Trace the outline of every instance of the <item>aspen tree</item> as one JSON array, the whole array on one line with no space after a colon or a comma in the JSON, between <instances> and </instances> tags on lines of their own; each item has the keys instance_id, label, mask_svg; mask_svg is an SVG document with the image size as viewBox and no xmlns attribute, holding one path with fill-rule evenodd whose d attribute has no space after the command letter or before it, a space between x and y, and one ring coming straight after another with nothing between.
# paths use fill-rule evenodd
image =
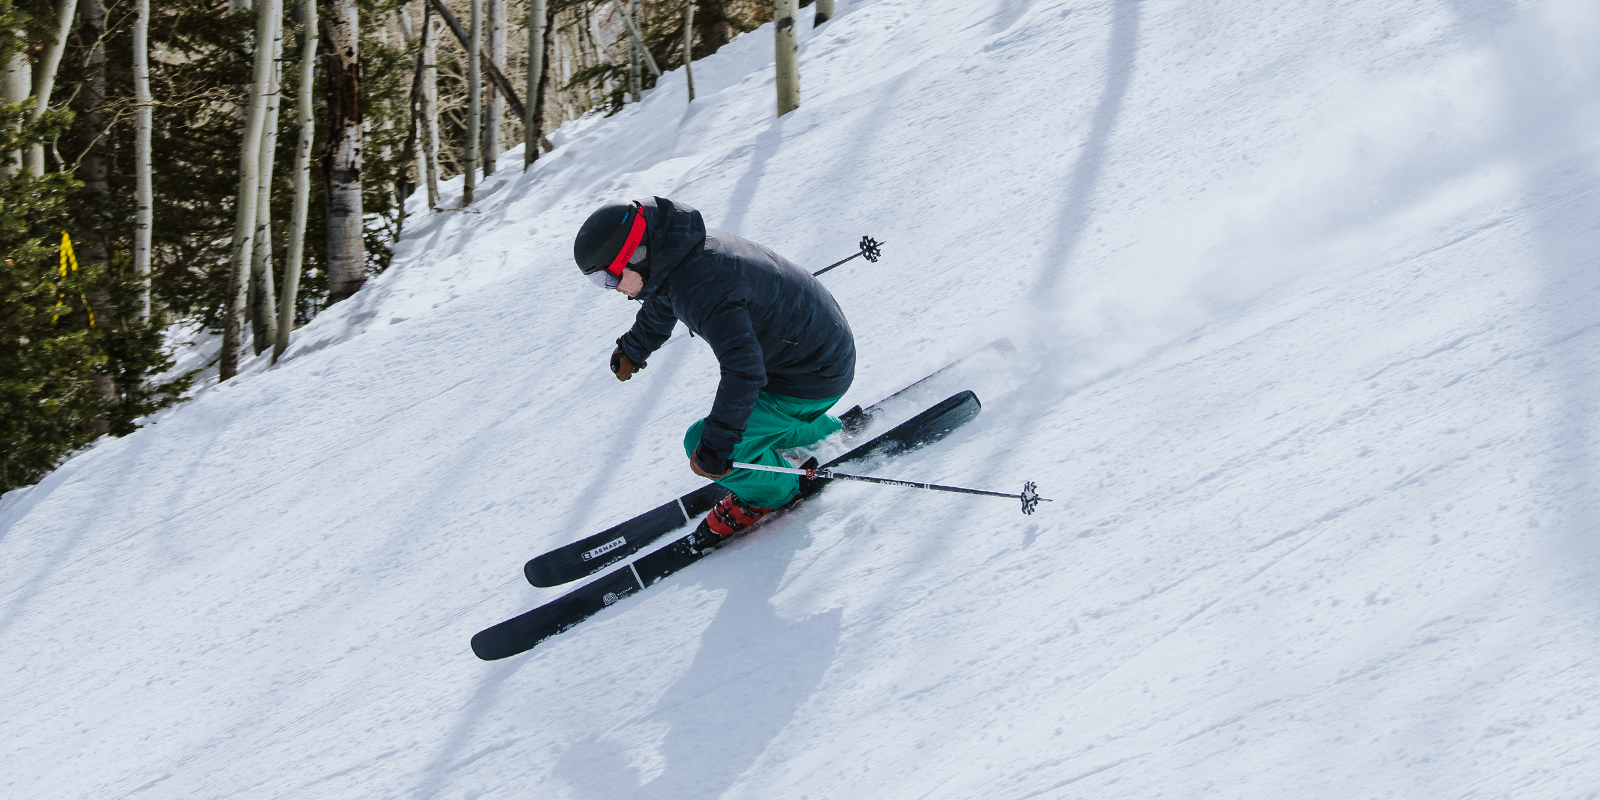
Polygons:
<instances>
[{"instance_id":1,"label":"aspen tree","mask_svg":"<svg viewBox=\"0 0 1600 800\"><path fill-rule=\"evenodd\" d=\"M439 155L440 151L437 52L437 40L442 34L428 13L427 2L423 0L424 11L423 56L425 67L421 96L425 153L429 165L428 180L428 200L430 209L437 209L439 204L439 191L438 184L440 177Z\"/></svg>"},{"instance_id":2,"label":"aspen tree","mask_svg":"<svg viewBox=\"0 0 1600 800\"><path fill-rule=\"evenodd\" d=\"M797 0L774 0L776 81L777 115L780 117L800 107L800 92L797 62L797 32L795 24L797 9Z\"/></svg>"},{"instance_id":3,"label":"aspen tree","mask_svg":"<svg viewBox=\"0 0 1600 800\"><path fill-rule=\"evenodd\" d=\"M644 41L639 14L639 0L633 0L634 9L632 14L623 16L634 49L633 51L642 61L644 66L649 69L653 76L659 78L662 73Z\"/></svg>"},{"instance_id":4,"label":"aspen tree","mask_svg":"<svg viewBox=\"0 0 1600 800\"><path fill-rule=\"evenodd\" d=\"M427 100L429 89L427 74L431 66L429 56L430 47L431 9L425 0L421 3L422 11L422 24L420 35L413 25L409 11L406 7L396 8L395 14L407 47L416 51L414 84L418 95L415 99L413 126L410 135L415 145L415 164L417 172L418 185L425 188L429 211L437 207L437 166L429 149L425 117L429 112Z\"/></svg>"},{"instance_id":5,"label":"aspen tree","mask_svg":"<svg viewBox=\"0 0 1600 800\"><path fill-rule=\"evenodd\" d=\"M561 88L557 93L560 105L562 122L576 118L582 113L577 110L572 98L577 91L569 88L581 51L579 32L575 23L565 29L557 29L564 31L555 39L561 72L558 84Z\"/></svg>"},{"instance_id":6,"label":"aspen tree","mask_svg":"<svg viewBox=\"0 0 1600 800\"><path fill-rule=\"evenodd\" d=\"M267 90L271 80L272 59L271 42L275 0L261 0L257 8L254 67L250 103L241 147L239 188L233 237L230 275L219 368L219 380L228 380L237 374L247 304L249 272L252 258L257 212L257 180L266 114Z\"/></svg>"},{"instance_id":7,"label":"aspen tree","mask_svg":"<svg viewBox=\"0 0 1600 800\"><path fill-rule=\"evenodd\" d=\"M56 75L71 29L77 6L77 0L58 0L56 7L56 33L41 57L38 70L34 75L32 92L35 99L34 105L29 114L30 121L36 121L47 111ZM36 176L44 174L44 148L42 143L35 143L28 148L26 161L29 171Z\"/></svg>"},{"instance_id":8,"label":"aspen tree","mask_svg":"<svg viewBox=\"0 0 1600 800\"><path fill-rule=\"evenodd\" d=\"M629 86L632 101L638 103L642 98L642 67L647 67L653 75L659 79L661 72L644 41L640 20L640 0L631 0L631 10L625 10L623 14L624 25L629 37L629 53L630 57Z\"/></svg>"},{"instance_id":9,"label":"aspen tree","mask_svg":"<svg viewBox=\"0 0 1600 800\"><path fill-rule=\"evenodd\" d=\"M575 108L587 108L587 103L575 102L574 98L582 95L582 90L571 86L572 79L585 52L583 49L581 17L575 10L571 15L574 19L569 23L558 27L557 49L561 71L558 86L557 95L561 104L563 120L573 119L581 114Z\"/></svg>"},{"instance_id":10,"label":"aspen tree","mask_svg":"<svg viewBox=\"0 0 1600 800\"><path fill-rule=\"evenodd\" d=\"M546 0L528 0L528 62L526 78L526 90L524 128L524 170L538 158L543 125L542 114L544 109L546 76L546 61L550 38Z\"/></svg>"},{"instance_id":11,"label":"aspen tree","mask_svg":"<svg viewBox=\"0 0 1600 800\"><path fill-rule=\"evenodd\" d=\"M464 169L463 207L470 206L474 199L476 176L480 156L481 130L482 70L481 66L483 15L483 0L470 0L470 27L467 59L468 65L468 103L467 114L468 128Z\"/></svg>"},{"instance_id":12,"label":"aspen tree","mask_svg":"<svg viewBox=\"0 0 1600 800\"><path fill-rule=\"evenodd\" d=\"M82 130L93 135L107 128L108 75L106 47L106 9L102 0L83 0L78 37L89 44L83 63L87 75L77 87L77 99L84 111L78 118ZM86 202L76 210L77 223L84 234L75 250L80 263L105 275L109 270L111 259L106 237L96 230L100 220L93 209L109 199L112 190L106 148L91 146L80 157L75 174L82 182L78 196ZM118 393L114 378L105 371L96 369L90 376L90 386L108 408L118 402ZM103 287L88 290L85 300L87 307L105 309L109 304L109 295ZM102 414L92 421L90 428L97 437L110 431L110 415ZM101 324L113 323L103 314ZM42 155L35 163L42 168Z\"/></svg>"},{"instance_id":13,"label":"aspen tree","mask_svg":"<svg viewBox=\"0 0 1600 800\"><path fill-rule=\"evenodd\" d=\"M133 76L136 106L135 117L135 201L136 211L133 256L133 269L141 284L139 308L140 322L148 321L151 313L150 274L153 209L152 152L152 101L149 84L148 47L148 31L150 0L137 0L134 17L133 44Z\"/></svg>"},{"instance_id":14,"label":"aspen tree","mask_svg":"<svg viewBox=\"0 0 1600 800\"><path fill-rule=\"evenodd\" d=\"M21 104L26 102L31 92L31 64L24 51L19 49L7 64L0 88L0 101L9 104ZM4 153L4 164L0 166L0 177L11 177L23 169L23 150L19 149ZM13 32L20 40L21 31Z\"/></svg>"},{"instance_id":15,"label":"aspen tree","mask_svg":"<svg viewBox=\"0 0 1600 800\"><path fill-rule=\"evenodd\" d=\"M282 20L281 0L262 0L277 5L271 37L266 44L272 51L272 65L267 93L267 109L260 150L257 180L257 219L251 264L250 290L252 337L253 352L257 355L263 353L275 338L276 307L271 267L272 242L271 229L271 192L275 158L278 116L281 94Z\"/></svg>"},{"instance_id":16,"label":"aspen tree","mask_svg":"<svg viewBox=\"0 0 1600 800\"><path fill-rule=\"evenodd\" d=\"M834 0L816 0L815 7L814 27L818 27L833 17L835 5Z\"/></svg>"},{"instance_id":17,"label":"aspen tree","mask_svg":"<svg viewBox=\"0 0 1600 800\"><path fill-rule=\"evenodd\" d=\"M381 114L380 131L374 139L379 142L378 159L380 163L388 163L393 158L392 137L387 133L395 128L394 121L391 114ZM387 18L381 16L375 35L380 46L379 51L384 52L389 50L391 27ZM401 193L403 178L396 183L392 196L398 198L398 204L403 208L404 199ZM384 104L384 100L375 100L380 109ZM403 227L403 213L398 220Z\"/></svg>"},{"instance_id":18,"label":"aspen tree","mask_svg":"<svg viewBox=\"0 0 1600 800\"><path fill-rule=\"evenodd\" d=\"M621 9L629 35L629 64L628 83L631 102L636 103L642 101L642 62L641 53L644 49L634 21L642 0L628 0L627 5Z\"/></svg>"},{"instance_id":19,"label":"aspen tree","mask_svg":"<svg viewBox=\"0 0 1600 800\"><path fill-rule=\"evenodd\" d=\"M496 167L501 148L501 129L505 113L506 101L492 81L485 89L482 153L485 176L493 172ZM500 68L505 69L507 50L505 31L505 0L485 0L487 44L491 61Z\"/></svg>"},{"instance_id":20,"label":"aspen tree","mask_svg":"<svg viewBox=\"0 0 1600 800\"><path fill-rule=\"evenodd\" d=\"M325 179L328 195L326 218L326 252L329 288L328 303L336 303L354 294L365 281L366 271L363 236L362 171L363 130L359 88L359 21L357 0L330 0L325 20L330 54L325 61L329 124Z\"/></svg>"},{"instance_id":21,"label":"aspen tree","mask_svg":"<svg viewBox=\"0 0 1600 800\"><path fill-rule=\"evenodd\" d=\"M600 43L600 18L598 14L586 6L584 16L584 23L581 29L583 34L582 40L586 46L585 53L586 57L585 62L586 66L594 66L608 61L605 50ZM586 107L592 107L603 99L603 90L591 86L586 93L587 97Z\"/></svg>"},{"instance_id":22,"label":"aspen tree","mask_svg":"<svg viewBox=\"0 0 1600 800\"><path fill-rule=\"evenodd\" d=\"M692 102L695 98L694 84L692 70L693 23L694 5L693 0L689 0L685 5L683 55L683 63L686 77L688 101Z\"/></svg>"},{"instance_id":23,"label":"aspen tree","mask_svg":"<svg viewBox=\"0 0 1600 800\"><path fill-rule=\"evenodd\" d=\"M560 15L552 12L550 25L547 34L549 41L548 51L545 55L546 63L544 67L554 77L547 83L553 83L556 87L552 93L556 107L554 127L559 127L568 117L569 103L563 91L570 70L567 35L559 25Z\"/></svg>"},{"instance_id":24,"label":"aspen tree","mask_svg":"<svg viewBox=\"0 0 1600 800\"><path fill-rule=\"evenodd\" d=\"M300 62L297 110L300 125L293 169L293 197L286 257L284 263L281 295L278 301L277 319L272 358L274 364L287 348L294 320L300 274L303 263L303 248L308 215L310 186L310 157L314 139L315 123L313 88L319 46L318 13L315 0L298 0L301 8Z\"/></svg>"}]
</instances>

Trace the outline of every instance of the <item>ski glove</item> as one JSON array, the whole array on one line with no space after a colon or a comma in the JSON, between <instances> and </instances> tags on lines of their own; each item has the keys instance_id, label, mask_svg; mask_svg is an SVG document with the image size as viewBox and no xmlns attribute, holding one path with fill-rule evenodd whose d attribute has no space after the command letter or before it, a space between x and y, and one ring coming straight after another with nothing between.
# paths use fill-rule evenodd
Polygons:
<instances>
[{"instance_id":1,"label":"ski glove","mask_svg":"<svg viewBox=\"0 0 1600 800\"><path fill-rule=\"evenodd\" d=\"M643 369L647 366L647 362L639 362L636 366L624 353L619 345L614 351L610 359L610 368L619 381L628 381L635 372Z\"/></svg>"},{"instance_id":2,"label":"ski glove","mask_svg":"<svg viewBox=\"0 0 1600 800\"><path fill-rule=\"evenodd\" d=\"M701 447L697 447L690 459L691 470L696 474L702 477L714 480L726 477L732 470L732 459L715 459Z\"/></svg>"}]
</instances>

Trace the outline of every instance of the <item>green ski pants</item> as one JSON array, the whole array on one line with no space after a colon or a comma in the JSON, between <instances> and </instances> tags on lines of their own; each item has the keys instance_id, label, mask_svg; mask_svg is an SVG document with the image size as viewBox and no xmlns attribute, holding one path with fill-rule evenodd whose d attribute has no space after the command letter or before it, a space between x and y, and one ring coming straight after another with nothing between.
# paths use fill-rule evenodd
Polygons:
<instances>
[{"instance_id":1,"label":"green ski pants","mask_svg":"<svg viewBox=\"0 0 1600 800\"><path fill-rule=\"evenodd\" d=\"M810 445L841 429L841 421L825 413L843 396L820 400L804 399L774 394L762 391L750 415L742 441L733 449L732 460L739 462L785 467L795 467L780 454L780 450ZM777 508L790 501L798 493L799 479L797 475L736 469L729 475L716 481L746 503L757 507ZM685 453L691 457L700 443L703 419L688 427L684 440Z\"/></svg>"}]
</instances>

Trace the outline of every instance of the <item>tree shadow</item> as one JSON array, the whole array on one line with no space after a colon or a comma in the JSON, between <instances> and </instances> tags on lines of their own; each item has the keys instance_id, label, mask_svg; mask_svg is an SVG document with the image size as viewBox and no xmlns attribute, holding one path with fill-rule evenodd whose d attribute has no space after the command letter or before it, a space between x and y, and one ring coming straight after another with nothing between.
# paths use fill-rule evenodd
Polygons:
<instances>
[{"instance_id":1,"label":"tree shadow","mask_svg":"<svg viewBox=\"0 0 1600 800\"><path fill-rule=\"evenodd\" d=\"M1540 24L1535 12L1506 0L1450 0L1460 39L1493 53L1508 103L1495 147L1522 169L1522 209L1544 282L1535 305L1540 312L1543 344L1527 355L1560 396L1555 408L1543 412L1540 435L1551 444L1539 479L1542 523L1547 555L1573 577L1570 589L1600 596L1592 576L1600 570L1600 544L1594 535L1600 527L1595 448L1600 431L1597 425L1596 344L1600 342L1600 320L1594 309L1600 294L1600 172L1595 157L1595 137L1589 122L1600 104L1600 56L1586 50L1587 63L1574 64L1551 37L1557 28Z\"/></svg>"},{"instance_id":2,"label":"tree shadow","mask_svg":"<svg viewBox=\"0 0 1600 800\"><path fill-rule=\"evenodd\" d=\"M1066 190L1049 226L1055 233L1054 240L1043 255L1041 267L1030 296L1028 316L1036 327L1029 337L1036 350L1031 359L1030 377L1012 393L1018 408L1014 434L1008 441L997 441L988 464L1013 464L1015 455L1035 442L1031 437L1038 421L1048 417L1060 403L1086 386L1068 382L1067 373L1057 369L1060 349L1055 337L1053 320L1059 312L1058 294L1096 208L1091 204L1098 191L1112 137L1117 128L1137 64L1141 19L1141 0L1114 0L1111 4L1104 84L1092 115L1090 128L1076 160L1061 178ZM1019 20L1029 7L1011 8ZM1029 546L1038 536L1037 531L1029 536ZM930 547L936 546L937 538L929 537Z\"/></svg>"},{"instance_id":3,"label":"tree shadow","mask_svg":"<svg viewBox=\"0 0 1600 800\"><path fill-rule=\"evenodd\" d=\"M531 662L526 658L508 660L491 670L457 715L460 721L435 749L435 754L425 767L418 771L420 779L410 793L415 798L430 798L439 796L445 783L454 777L454 772L495 751L514 746L518 740L513 738L472 754L464 754L466 747L472 743L482 721L490 717L495 709L504 705L503 690L507 681Z\"/></svg>"},{"instance_id":4,"label":"tree shadow","mask_svg":"<svg viewBox=\"0 0 1600 800\"><path fill-rule=\"evenodd\" d=\"M0 553L17 543L9 541L13 527L26 522L35 509L72 481L93 460L117 459L126 466L116 472L116 478L91 484L92 494L85 497L110 508L121 508L126 497L137 492L139 476L151 464L149 456L157 442L152 432L137 431L114 445L121 451L112 454L83 452L69 459L27 490L26 494L0 514ZM94 514L83 514L74 519L70 528L46 522L29 525L24 528L36 536L42 533L50 545L38 558L24 557L20 563L38 564L32 575L9 586L6 604L0 607L0 635L4 634L25 615L49 585L85 546L96 548L95 535L106 519ZM213 428L205 438L200 457L181 468L186 480L168 482L167 486L188 487L200 482L187 477L200 474L202 462L218 442L220 428ZM120 538L145 538L150 547L163 548L164 540L150 536L189 512L181 510L170 513L159 522L122 533ZM191 505L181 500L170 505L172 509L188 509ZM5 557L15 560L16 553L7 552ZM127 515L115 518L126 522Z\"/></svg>"},{"instance_id":5,"label":"tree shadow","mask_svg":"<svg viewBox=\"0 0 1600 800\"><path fill-rule=\"evenodd\" d=\"M694 568L700 586L727 591L716 615L701 636L700 646L689 669L649 711L630 721L629 727L664 728L666 733L653 755L665 767L651 778L630 760L628 750L613 737L590 736L568 748L558 761L554 774L569 784L577 797L610 800L626 797L654 800L689 797L716 797L728 788L758 760L806 701L815 693L837 652L843 613L837 609L794 622L779 617L771 602L794 555L810 536L804 523L779 523Z\"/></svg>"},{"instance_id":6,"label":"tree shadow","mask_svg":"<svg viewBox=\"0 0 1600 800\"><path fill-rule=\"evenodd\" d=\"M493 710L505 704L503 689L509 679L533 660L526 656L505 661L487 674L463 708L453 729L443 739L410 795L421 798L438 796L454 772L495 751L516 745L516 738L473 753L466 752ZM419 531L440 529L452 520L453 509L437 502L439 497L457 497L461 486L482 478L472 467L481 461L483 452L492 452L507 434L506 429L519 429L520 406L459 444L450 460L432 471L438 478L418 497L408 515L414 522L397 530L385 547L400 548ZM570 494L574 498L606 497L629 457L642 441L637 436L617 434L596 442L591 465L585 468L587 483ZM630 388L644 390L623 404L635 415L647 415L651 409L659 407L684 359L673 359L641 384L636 380ZM587 522L598 515L596 503L579 500L565 504L543 524L551 530L585 531L599 526ZM531 602L547 599L548 590L527 587L519 574L512 580ZM600 787L611 786L598 772L587 780ZM559 540L550 546L567 543ZM612 379L602 376L601 383Z\"/></svg>"},{"instance_id":7,"label":"tree shadow","mask_svg":"<svg viewBox=\"0 0 1600 800\"><path fill-rule=\"evenodd\" d=\"M1080 244L1088 222L1094 211L1092 203L1100 182L1111 137L1117 126L1135 69L1141 21L1139 0L1115 0L1112 5L1104 87L1092 117L1091 126L1078 157L1066 176L1066 191L1052 227L1056 232L1055 241L1046 253L1033 297L1042 312L1056 308L1056 291Z\"/></svg>"},{"instance_id":8,"label":"tree shadow","mask_svg":"<svg viewBox=\"0 0 1600 800\"><path fill-rule=\"evenodd\" d=\"M1535 513L1547 531L1546 547L1551 561L1571 577L1563 591L1581 591L1600 603L1600 587L1593 578L1600 572L1600 504L1595 486L1600 475L1594 451L1600 432L1595 420L1600 413L1595 374L1600 368L1600 318L1595 311L1600 295L1600 176L1592 156L1574 156L1529 172L1530 210L1538 211L1531 223L1542 259L1544 282L1537 305L1544 313L1541 347L1528 355L1537 361L1532 369L1549 372L1559 399L1541 413L1544 429L1539 436L1550 443L1537 488L1539 501Z\"/></svg>"},{"instance_id":9,"label":"tree shadow","mask_svg":"<svg viewBox=\"0 0 1600 800\"><path fill-rule=\"evenodd\" d=\"M1600 168L1591 120L1600 107L1600 56L1587 47L1577 65L1551 37L1558 34L1554 24L1538 25L1531 11L1500 0L1451 0L1463 20L1474 14L1483 20L1469 34L1496 53L1511 104L1503 137L1506 151L1523 169L1523 205L1543 280L1535 307L1542 315L1541 345L1527 356L1536 360L1532 369L1545 374L1558 400L1541 414L1541 437L1550 443L1538 485L1539 509L1547 557L1569 577L1560 591L1580 591L1600 602L1600 588L1593 579L1600 570L1600 499L1595 487L1600 478L1595 449L1600 437L1596 374L1600 371L1600 316L1595 311L1600 294Z\"/></svg>"},{"instance_id":10,"label":"tree shadow","mask_svg":"<svg viewBox=\"0 0 1600 800\"><path fill-rule=\"evenodd\" d=\"M972 473L974 485L1006 472L1006 465L1018 463L1016 456L1037 445L1038 422L1051 416L1063 402L1090 384L1071 383L1060 365L1061 351L1051 322L1060 311L1057 295L1095 210L1091 202L1097 194L1110 147L1137 65L1141 19L1141 0L1113 0L1110 6L1105 75L1089 130L1076 160L1057 180L1064 188L1056 213L1040 223L1054 232L1054 240L1045 252L1029 300L1020 302L1016 310L1038 324L1024 344L1025 354L1011 369L1027 376L1007 394L1006 408L993 407L983 414L1004 413L1010 421L1010 436L985 436L984 415L933 448L953 448L972 443L979 435L994 443L982 461L992 468ZM924 535L907 559L915 563L931 563L955 544L957 533L987 526L994 507L968 503L952 508L941 529L950 535ZM1044 514L1026 535L1026 547L1032 547L1043 536L1048 547L1056 525ZM1007 10L1015 16L1006 29L1016 26L1032 6L1014 3ZM884 500L894 504L919 502L908 495ZM1064 104L1069 98L1039 98L1042 105ZM1063 92L1076 92L1076 87L1058 84ZM1115 372L1095 380L1115 377ZM1049 496L1048 485L1040 490Z\"/></svg>"},{"instance_id":11,"label":"tree shadow","mask_svg":"<svg viewBox=\"0 0 1600 800\"><path fill-rule=\"evenodd\" d=\"M765 173L767 164L777 152L783 142L785 121L782 117L771 121L749 146L750 154L749 165L740 177L726 203L727 212L717 225L709 226L736 233L740 230L746 213L754 199Z\"/></svg>"}]
</instances>

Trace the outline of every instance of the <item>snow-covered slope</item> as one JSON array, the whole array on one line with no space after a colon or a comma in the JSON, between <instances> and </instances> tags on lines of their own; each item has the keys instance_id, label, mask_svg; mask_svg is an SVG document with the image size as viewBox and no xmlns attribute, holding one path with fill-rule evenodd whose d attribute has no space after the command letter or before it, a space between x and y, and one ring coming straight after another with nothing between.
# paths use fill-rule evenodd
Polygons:
<instances>
[{"instance_id":1,"label":"snow-covered slope","mask_svg":"<svg viewBox=\"0 0 1600 800\"><path fill-rule=\"evenodd\" d=\"M773 120L770 26L695 66L700 99L686 106L681 73L616 117L575 122L553 136L559 147L525 175L509 153L471 211L413 217L392 270L306 328L277 368L261 362L134 435L101 444L0 505L0 795L22 798L470 798L1593 797L1600 788L1600 581L1596 352L1600 326L1600 9L1590 0L1167 2L1123 0L840 0L837 19L802 36L802 109ZM634 306L577 278L569 238L594 205L653 193L697 205L710 221L816 267L848 254L863 233L888 242L879 264L853 263L824 277L852 320L862 357L848 403L871 400L1002 334L1022 348L975 421L941 444L883 467L905 477L1012 490L1031 478L1055 501L1030 518L1004 501L850 484L526 655L483 664L466 649L474 631L559 595L522 582L522 561L696 486L679 448L683 429L709 407L716 364L699 341L673 341L625 386L603 364Z\"/></svg>"}]
</instances>

